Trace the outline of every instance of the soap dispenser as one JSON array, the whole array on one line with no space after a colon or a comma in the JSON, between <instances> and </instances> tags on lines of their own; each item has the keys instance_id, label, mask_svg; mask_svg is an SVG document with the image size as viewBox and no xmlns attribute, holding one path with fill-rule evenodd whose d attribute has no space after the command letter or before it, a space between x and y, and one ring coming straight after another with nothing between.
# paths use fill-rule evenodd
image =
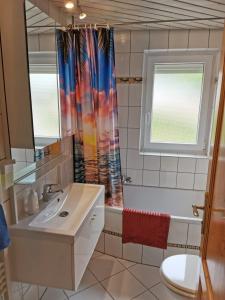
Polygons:
<instances>
[{"instance_id":1,"label":"soap dispenser","mask_svg":"<svg viewBox=\"0 0 225 300\"><path fill-rule=\"evenodd\" d=\"M24 204L24 208L26 213L30 215L32 215L36 213L39 209L39 201L37 192L32 189L31 189L27 196L27 198Z\"/></svg>"}]
</instances>

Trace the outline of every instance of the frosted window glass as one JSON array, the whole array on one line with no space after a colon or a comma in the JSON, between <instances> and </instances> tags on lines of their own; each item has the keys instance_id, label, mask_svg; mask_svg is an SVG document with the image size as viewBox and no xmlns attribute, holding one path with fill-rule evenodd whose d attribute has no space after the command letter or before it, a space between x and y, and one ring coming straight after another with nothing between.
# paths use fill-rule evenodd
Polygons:
<instances>
[{"instance_id":1,"label":"frosted window glass","mask_svg":"<svg viewBox=\"0 0 225 300\"><path fill-rule=\"evenodd\" d=\"M199 118L201 105L202 91L204 72L204 64L159 64L154 66L154 74L153 97L151 121L151 126L150 141L154 143L194 144L196 144L198 139Z\"/></svg>"},{"instance_id":2,"label":"frosted window glass","mask_svg":"<svg viewBox=\"0 0 225 300\"><path fill-rule=\"evenodd\" d=\"M59 111L58 111L57 76L56 74L45 74L47 73L36 74L32 73L30 76L31 96L32 102L33 119L34 133L34 137L46 137L55 138L59 137Z\"/></svg>"}]
</instances>

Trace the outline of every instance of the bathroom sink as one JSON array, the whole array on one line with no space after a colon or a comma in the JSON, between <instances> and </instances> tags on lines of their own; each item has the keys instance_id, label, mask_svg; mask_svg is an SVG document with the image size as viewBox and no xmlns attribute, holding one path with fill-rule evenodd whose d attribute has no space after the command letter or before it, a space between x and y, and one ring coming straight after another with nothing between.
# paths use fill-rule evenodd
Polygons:
<instances>
[{"instance_id":1,"label":"bathroom sink","mask_svg":"<svg viewBox=\"0 0 225 300\"><path fill-rule=\"evenodd\" d=\"M10 261L12 262L10 272L12 280L22 282L51 287L70 290L77 290L90 260L92 256L104 226L104 215L105 209L104 205L105 191L104 186L100 185L74 183L67 187L63 192L47 203L45 207L36 215L28 217L17 224L10 226L10 232L12 243L10 249Z\"/></svg>"},{"instance_id":2,"label":"bathroom sink","mask_svg":"<svg viewBox=\"0 0 225 300\"><path fill-rule=\"evenodd\" d=\"M28 223L29 229L35 228L38 230L46 229L44 230L56 233L63 233L67 234L71 232L72 237L75 233L74 230L79 227L85 217L88 213L91 207L91 203L93 203L103 189L103 186L88 184L84 184L74 183L69 186L65 189L63 194L59 194L38 214Z\"/></svg>"}]
</instances>

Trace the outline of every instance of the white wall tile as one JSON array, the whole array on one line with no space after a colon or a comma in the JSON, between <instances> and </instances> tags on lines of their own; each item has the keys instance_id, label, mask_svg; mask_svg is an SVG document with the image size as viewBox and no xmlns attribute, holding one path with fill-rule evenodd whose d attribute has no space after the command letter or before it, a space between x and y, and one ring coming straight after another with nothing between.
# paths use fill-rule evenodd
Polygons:
<instances>
[{"instance_id":1,"label":"white wall tile","mask_svg":"<svg viewBox=\"0 0 225 300\"><path fill-rule=\"evenodd\" d=\"M32 149L26 149L26 161L29 162L34 162L34 150Z\"/></svg>"},{"instance_id":2,"label":"white wall tile","mask_svg":"<svg viewBox=\"0 0 225 300\"><path fill-rule=\"evenodd\" d=\"M118 77L128 77L129 75L129 68L130 54L128 53L117 53L116 58L116 65L115 63L116 75Z\"/></svg>"},{"instance_id":3,"label":"white wall tile","mask_svg":"<svg viewBox=\"0 0 225 300\"><path fill-rule=\"evenodd\" d=\"M215 30L211 29L209 35L209 48L216 48L221 49L223 33L223 30Z\"/></svg>"},{"instance_id":4,"label":"white wall tile","mask_svg":"<svg viewBox=\"0 0 225 300\"><path fill-rule=\"evenodd\" d=\"M107 230L112 231L118 233L122 233L122 214L120 213L113 212L109 210L106 209L105 212L105 224L104 228Z\"/></svg>"},{"instance_id":5,"label":"white wall tile","mask_svg":"<svg viewBox=\"0 0 225 300\"><path fill-rule=\"evenodd\" d=\"M128 244L123 244L123 259L130 260L136 262L141 263L142 251L142 245L130 243L126 243Z\"/></svg>"},{"instance_id":6,"label":"white wall tile","mask_svg":"<svg viewBox=\"0 0 225 300\"><path fill-rule=\"evenodd\" d=\"M191 48L208 48L209 38L209 30L190 30L189 39L189 43L188 47Z\"/></svg>"},{"instance_id":7,"label":"white wall tile","mask_svg":"<svg viewBox=\"0 0 225 300\"><path fill-rule=\"evenodd\" d=\"M130 177L131 177L132 181L131 183L137 185L142 185L142 170L127 169L127 176Z\"/></svg>"},{"instance_id":8,"label":"white wall tile","mask_svg":"<svg viewBox=\"0 0 225 300\"><path fill-rule=\"evenodd\" d=\"M182 157L182 158L180 157L178 161L178 172L194 173L195 171L196 159L194 158Z\"/></svg>"},{"instance_id":9,"label":"white wall tile","mask_svg":"<svg viewBox=\"0 0 225 300\"><path fill-rule=\"evenodd\" d=\"M143 53L131 53L130 60L130 76L133 77L142 77L143 63Z\"/></svg>"},{"instance_id":10,"label":"white wall tile","mask_svg":"<svg viewBox=\"0 0 225 300\"><path fill-rule=\"evenodd\" d=\"M188 239L187 244L190 245L196 246L200 246L201 238L201 225L195 224L189 224L188 237Z\"/></svg>"},{"instance_id":11,"label":"white wall tile","mask_svg":"<svg viewBox=\"0 0 225 300\"><path fill-rule=\"evenodd\" d=\"M209 160L206 158L200 159L202 158L198 159L197 160L196 164L196 168L195 172L197 173L201 173L206 174L208 173L208 166Z\"/></svg>"},{"instance_id":12,"label":"white wall tile","mask_svg":"<svg viewBox=\"0 0 225 300\"><path fill-rule=\"evenodd\" d=\"M127 168L135 169L139 169L139 170L143 169L143 156L139 155L139 151L138 150L128 149L127 154Z\"/></svg>"},{"instance_id":13,"label":"white wall tile","mask_svg":"<svg viewBox=\"0 0 225 300\"><path fill-rule=\"evenodd\" d=\"M176 157L170 157L162 156L161 159L161 166L160 170L163 171L172 171L176 172L177 170L178 162L178 158Z\"/></svg>"},{"instance_id":14,"label":"white wall tile","mask_svg":"<svg viewBox=\"0 0 225 300\"><path fill-rule=\"evenodd\" d=\"M176 181L177 173L175 172L160 172L160 186L162 187L175 188L176 186Z\"/></svg>"},{"instance_id":15,"label":"white wall tile","mask_svg":"<svg viewBox=\"0 0 225 300\"><path fill-rule=\"evenodd\" d=\"M120 151L121 165L122 169L126 169L127 165L127 149L120 149Z\"/></svg>"},{"instance_id":16,"label":"white wall tile","mask_svg":"<svg viewBox=\"0 0 225 300\"><path fill-rule=\"evenodd\" d=\"M19 162L26 162L26 149L16 148L12 148L11 150L12 158Z\"/></svg>"},{"instance_id":17,"label":"white wall tile","mask_svg":"<svg viewBox=\"0 0 225 300\"><path fill-rule=\"evenodd\" d=\"M186 223L179 222L173 221L171 221L170 226L168 239L168 243L175 243L182 244L186 245L187 241L188 228L188 224Z\"/></svg>"},{"instance_id":18,"label":"white wall tile","mask_svg":"<svg viewBox=\"0 0 225 300\"><path fill-rule=\"evenodd\" d=\"M177 188L186 189L193 189L194 185L194 174L190 173L178 173L177 176Z\"/></svg>"},{"instance_id":19,"label":"white wall tile","mask_svg":"<svg viewBox=\"0 0 225 300\"><path fill-rule=\"evenodd\" d=\"M160 170L160 156L154 156L150 155L148 156L144 156L144 169L151 170Z\"/></svg>"},{"instance_id":20,"label":"white wall tile","mask_svg":"<svg viewBox=\"0 0 225 300\"><path fill-rule=\"evenodd\" d=\"M129 86L128 84L120 83L121 84L117 84L117 94L118 106L128 106L128 94Z\"/></svg>"},{"instance_id":21,"label":"white wall tile","mask_svg":"<svg viewBox=\"0 0 225 300\"><path fill-rule=\"evenodd\" d=\"M122 238L120 237L108 234L105 234L105 252L106 254L121 258L122 256Z\"/></svg>"},{"instance_id":22,"label":"white wall tile","mask_svg":"<svg viewBox=\"0 0 225 300\"><path fill-rule=\"evenodd\" d=\"M184 248L169 247L165 250L164 251L164 259L170 256L182 254L185 254L186 253L186 249Z\"/></svg>"},{"instance_id":23,"label":"white wall tile","mask_svg":"<svg viewBox=\"0 0 225 300\"><path fill-rule=\"evenodd\" d=\"M188 30L171 30L169 34L169 48L172 49L180 48L181 49L186 49L188 46Z\"/></svg>"},{"instance_id":24,"label":"white wall tile","mask_svg":"<svg viewBox=\"0 0 225 300\"><path fill-rule=\"evenodd\" d=\"M37 34L33 34L35 35L28 35L28 47L29 51L35 52L39 52L40 51L39 44L39 35Z\"/></svg>"},{"instance_id":25,"label":"white wall tile","mask_svg":"<svg viewBox=\"0 0 225 300\"><path fill-rule=\"evenodd\" d=\"M40 51L56 51L56 45L55 34L41 34L39 35L40 47Z\"/></svg>"},{"instance_id":26,"label":"white wall tile","mask_svg":"<svg viewBox=\"0 0 225 300\"><path fill-rule=\"evenodd\" d=\"M127 128L119 128L119 140L120 148L127 148Z\"/></svg>"},{"instance_id":27,"label":"white wall tile","mask_svg":"<svg viewBox=\"0 0 225 300\"><path fill-rule=\"evenodd\" d=\"M148 186L159 186L159 171L152 171L144 170L143 173L143 185Z\"/></svg>"},{"instance_id":28,"label":"white wall tile","mask_svg":"<svg viewBox=\"0 0 225 300\"><path fill-rule=\"evenodd\" d=\"M118 107L118 121L119 127L127 127L128 117L128 107Z\"/></svg>"},{"instance_id":29,"label":"white wall tile","mask_svg":"<svg viewBox=\"0 0 225 300\"><path fill-rule=\"evenodd\" d=\"M142 52L146 49L148 49L149 45L149 31L145 30L147 31L131 31L131 52Z\"/></svg>"},{"instance_id":30,"label":"white wall tile","mask_svg":"<svg viewBox=\"0 0 225 300\"><path fill-rule=\"evenodd\" d=\"M138 129L128 129L128 148L131 149L139 149L139 136L140 130Z\"/></svg>"},{"instance_id":31,"label":"white wall tile","mask_svg":"<svg viewBox=\"0 0 225 300\"><path fill-rule=\"evenodd\" d=\"M163 260L163 250L161 249L147 246L143 246L143 250L142 261L143 264L147 264L149 265L161 267L160 266Z\"/></svg>"},{"instance_id":32,"label":"white wall tile","mask_svg":"<svg viewBox=\"0 0 225 300\"><path fill-rule=\"evenodd\" d=\"M200 256L200 251L195 249L186 249L186 253L188 254Z\"/></svg>"},{"instance_id":33,"label":"white wall tile","mask_svg":"<svg viewBox=\"0 0 225 300\"><path fill-rule=\"evenodd\" d=\"M139 128L140 126L140 121L141 111L140 107L129 107L129 114L128 127L131 128Z\"/></svg>"},{"instance_id":34,"label":"white wall tile","mask_svg":"<svg viewBox=\"0 0 225 300\"><path fill-rule=\"evenodd\" d=\"M207 175L205 174L195 174L195 178L194 187L195 190L203 190L203 192L206 188L207 180Z\"/></svg>"},{"instance_id":35,"label":"white wall tile","mask_svg":"<svg viewBox=\"0 0 225 300\"><path fill-rule=\"evenodd\" d=\"M118 52L130 52L130 31L116 31L115 34L115 51Z\"/></svg>"},{"instance_id":36,"label":"white wall tile","mask_svg":"<svg viewBox=\"0 0 225 300\"><path fill-rule=\"evenodd\" d=\"M150 32L150 49L167 49L169 46L169 31L167 30L153 30L151 31Z\"/></svg>"},{"instance_id":37,"label":"white wall tile","mask_svg":"<svg viewBox=\"0 0 225 300\"><path fill-rule=\"evenodd\" d=\"M142 87L142 84L138 83L134 83L136 84L130 84L129 87L129 106L141 106Z\"/></svg>"}]
</instances>

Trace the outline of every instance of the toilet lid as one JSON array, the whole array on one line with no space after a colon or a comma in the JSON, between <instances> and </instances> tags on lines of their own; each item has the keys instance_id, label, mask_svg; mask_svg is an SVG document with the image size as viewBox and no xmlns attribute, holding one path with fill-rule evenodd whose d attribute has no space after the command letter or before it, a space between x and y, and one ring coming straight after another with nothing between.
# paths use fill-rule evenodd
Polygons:
<instances>
[{"instance_id":1,"label":"toilet lid","mask_svg":"<svg viewBox=\"0 0 225 300\"><path fill-rule=\"evenodd\" d=\"M182 254L183 255L177 255L166 258L163 262L161 266L161 274L164 280L176 288L188 293L195 294L197 293L198 289L200 269L200 260L199 256Z\"/></svg>"}]
</instances>

